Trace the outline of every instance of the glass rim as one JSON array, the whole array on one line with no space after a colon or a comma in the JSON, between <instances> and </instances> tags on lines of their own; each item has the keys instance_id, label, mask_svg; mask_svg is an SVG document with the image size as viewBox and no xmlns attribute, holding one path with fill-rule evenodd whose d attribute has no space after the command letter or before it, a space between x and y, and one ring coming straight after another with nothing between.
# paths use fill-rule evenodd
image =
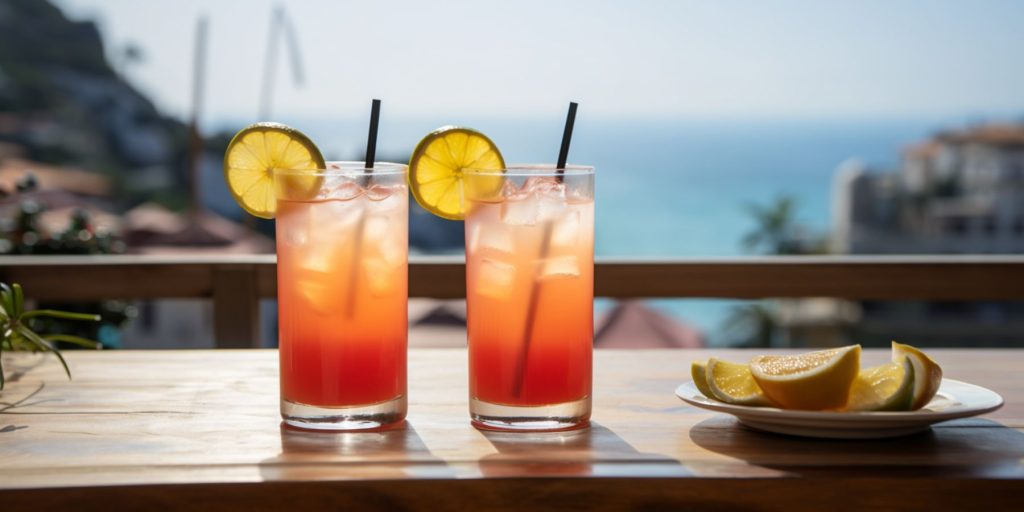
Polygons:
<instances>
[{"instance_id":1,"label":"glass rim","mask_svg":"<svg viewBox=\"0 0 1024 512\"><path fill-rule=\"evenodd\" d=\"M274 175L339 176L363 177L368 176L379 176L402 175L406 174L408 166L404 164L389 162L375 162L372 169L366 167L364 161L326 161L326 165L337 165L333 168L304 170L278 169L273 170Z\"/></svg>"},{"instance_id":2,"label":"glass rim","mask_svg":"<svg viewBox=\"0 0 1024 512\"><path fill-rule=\"evenodd\" d=\"M545 177L550 176L587 176L595 174L595 168L592 166L570 164L558 169L555 164L516 164L507 164L504 169L488 169L466 168L462 171L476 175L497 175L513 177L528 176L526 177L539 176Z\"/></svg>"}]
</instances>

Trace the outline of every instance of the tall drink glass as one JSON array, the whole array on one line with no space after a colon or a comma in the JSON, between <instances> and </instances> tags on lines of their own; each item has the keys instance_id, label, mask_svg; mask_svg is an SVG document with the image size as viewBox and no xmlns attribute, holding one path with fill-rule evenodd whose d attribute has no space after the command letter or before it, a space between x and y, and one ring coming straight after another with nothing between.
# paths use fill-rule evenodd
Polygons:
<instances>
[{"instance_id":1,"label":"tall drink glass","mask_svg":"<svg viewBox=\"0 0 1024 512\"><path fill-rule=\"evenodd\" d=\"M316 175L321 179L315 190L295 186L295 179L313 181L304 173L280 171L274 175L277 198L276 228L278 291L281 412L284 422L305 429L350 430L374 428L404 420L407 408L406 356L407 348L407 254L408 206L405 164L376 163L374 170L365 169L362 162L331 162Z\"/></svg>"},{"instance_id":2,"label":"tall drink glass","mask_svg":"<svg viewBox=\"0 0 1024 512\"><path fill-rule=\"evenodd\" d=\"M465 176L467 289L470 411L474 425L481 428L505 430L560 430L586 426L590 420L591 402L593 317L594 172L592 167L569 166L560 174L553 165L513 166L499 174L494 171L468 171Z\"/></svg>"}]
</instances>

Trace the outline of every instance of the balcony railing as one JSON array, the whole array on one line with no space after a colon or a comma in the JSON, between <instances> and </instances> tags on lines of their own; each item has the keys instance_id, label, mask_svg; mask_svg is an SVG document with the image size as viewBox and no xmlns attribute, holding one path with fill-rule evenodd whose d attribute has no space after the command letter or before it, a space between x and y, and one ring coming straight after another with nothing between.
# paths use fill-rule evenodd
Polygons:
<instances>
[{"instance_id":1,"label":"balcony railing","mask_svg":"<svg viewBox=\"0 0 1024 512\"><path fill-rule=\"evenodd\" d=\"M924 300L1024 300L1024 256L827 256L823 257L763 257L699 259L633 259L599 258L595 265L595 296L613 298L719 298L742 299L822 297L855 299ZM22 283L36 300L89 301L106 299L209 298L214 303L214 337L219 348L247 348L259 339L259 299L276 297L275 255L179 256L98 256L0 256L0 281ZM411 256L409 267L409 293L410 297L457 298L465 297L465 265L460 257L437 257Z\"/></svg>"}]
</instances>

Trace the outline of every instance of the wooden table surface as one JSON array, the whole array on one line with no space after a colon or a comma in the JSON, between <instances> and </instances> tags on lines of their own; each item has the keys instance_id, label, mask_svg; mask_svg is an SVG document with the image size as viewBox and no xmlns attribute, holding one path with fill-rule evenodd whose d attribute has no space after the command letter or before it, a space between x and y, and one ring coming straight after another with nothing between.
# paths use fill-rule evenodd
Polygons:
<instances>
[{"instance_id":1,"label":"wooden table surface","mask_svg":"<svg viewBox=\"0 0 1024 512\"><path fill-rule=\"evenodd\" d=\"M718 510L763 509L785 505L796 510L941 508L974 509L983 495L985 509L1021 510L1024 485L1024 350L929 350L944 367L946 376L988 387L1005 397L1005 407L987 416L939 424L926 433L896 439L865 441L813 440L751 431L727 416L687 406L672 394L675 387L688 379L689 361L715 355L743 361L754 353L736 350L596 351L593 424L589 429L568 433L517 434L479 432L468 424L465 350L439 349L410 351L410 413L403 427L372 433L312 433L283 428L278 417L277 351L256 350L67 352L75 379L69 383L52 356L3 355L9 381L0 398L0 503L6 510L136 508L150 510L179 507L201 510L364 507L386 509L510 508L649 509L689 507ZM888 358L888 351L868 350L864 355L865 365Z\"/></svg>"}]
</instances>

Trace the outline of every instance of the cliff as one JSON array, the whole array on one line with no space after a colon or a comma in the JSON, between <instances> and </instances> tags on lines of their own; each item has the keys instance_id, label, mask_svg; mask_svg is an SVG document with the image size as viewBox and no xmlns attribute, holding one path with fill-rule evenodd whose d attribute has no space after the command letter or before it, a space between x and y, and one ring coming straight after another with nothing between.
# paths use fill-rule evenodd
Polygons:
<instances>
[{"instance_id":1,"label":"cliff","mask_svg":"<svg viewBox=\"0 0 1024 512\"><path fill-rule=\"evenodd\" d=\"M184 189L183 163L186 129L180 122L161 115L152 103L115 72L105 55L103 42L94 23L69 20L59 9L46 0L0 0L0 142L4 142L8 153L15 152L28 159L55 165L70 165L110 175L125 190L168 187Z\"/></svg>"}]
</instances>

